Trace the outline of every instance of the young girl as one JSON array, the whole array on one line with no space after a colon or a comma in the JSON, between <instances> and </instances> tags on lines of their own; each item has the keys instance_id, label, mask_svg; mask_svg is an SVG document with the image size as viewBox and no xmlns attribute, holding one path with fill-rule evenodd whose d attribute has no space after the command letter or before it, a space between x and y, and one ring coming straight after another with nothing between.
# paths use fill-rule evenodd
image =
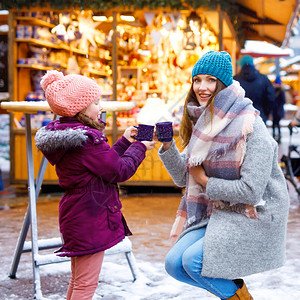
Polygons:
<instances>
[{"instance_id":1,"label":"young girl","mask_svg":"<svg viewBox=\"0 0 300 300\"><path fill-rule=\"evenodd\" d=\"M117 183L128 180L136 171L138 167L145 157L145 152L154 148L155 142L135 141L136 128L132 126L126 129L122 136L111 148L102 132L105 124L99 120L99 115L102 110L100 100L100 89L94 80L80 75L64 75L57 71L48 71L41 81L41 85L45 92L48 103L53 112L61 117L57 120L50 123L38 131L35 138L37 148L42 152L51 164L55 165L60 185L64 188L65 192L59 203L59 223L63 241L63 246L57 251L59 256L70 256L72 273L67 295L67 300L79 300L92 299L97 285L105 250L115 245L131 233L121 212L121 204L118 194Z\"/></svg>"},{"instance_id":2,"label":"young girl","mask_svg":"<svg viewBox=\"0 0 300 300\"><path fill-rule=\"evenodd\" d=\"M223 51L219 52L211 51L201 57L195 65L192 72L192 85L185 102L183 116L180 126L180 133L185 150L180 154L173 141L164 143L159 150L160 157L176 184L186 189L177 213L177 217L170 236L177 241L166 257L165 266L168 273L179 281L207 290L221 299L253 299L249 293L244 282L240 277L280 267L284 264L286 231L289 203L289 198L284 177L278 164L277 144L272 138L263 122L240 86L232 77L232 68L230 55Z\"/></svg>"}]
</instances>

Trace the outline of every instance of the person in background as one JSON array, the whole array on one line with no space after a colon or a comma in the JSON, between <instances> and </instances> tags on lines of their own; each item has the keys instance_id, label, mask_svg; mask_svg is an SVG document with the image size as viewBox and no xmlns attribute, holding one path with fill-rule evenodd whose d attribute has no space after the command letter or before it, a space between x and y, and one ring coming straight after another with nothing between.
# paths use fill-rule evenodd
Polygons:
<instances>
[{"instance_id":1,"label":"person in background","mask_svg":"<svg viewBox=\"0 0 300 300\"><path fill-rule=\"evenodd\" d=\"M253 300L242 278L251 274L262 272L283 266L285 259L286 232L289 207L289 197L284 176L278 164L278 145L270 135L258 112L253 106L251 100L245 97L245 92L237 81L233 81L231 58L227 52L210 51L203 55L194 66L192 72L192 84L184 105L184 111L180 127L180 134L184 149L180 154L174 140L163 143L159 150L159 155L175 184L185 189L170 236L176 242L167 255L165 261L166 272L179 281L207 290L221 299L242 300Z\"/></svg>"},{"instance_id":2,"label":"person in background","mask_svg":"<svg viewBox=\"0 0 300 300\"><path fill-rule=\"evenodd\" d=\"M260 111L260 115L265 123L268 119L269 115L272 111L273 104L275 100L275 91L273 86L267 76L262 74L255 68L252 56L244 55L239 60L239 64L241 68L240 72L233 77L236 81L237 80L245 91L247 97L253 101L253 105L256 109Z\"/></svg>"},{"instance_id":3,"label":"person in background","mask_svg":"<svg viewBox=\"0 0 300 300\"><path fill-rule=\"evenodd\" d=\"M280 121L284 116L284 105L286 101L285 98L285 93L282 88L281 84L281 80L279 76L277 76L274 83L275 93L275 100L272 109L273 122L272 126L273 132L273 137L279 144L281 141L281 132ZM277 135L276 132L276 128L277 130Z\"/></svg>"},{"instance_id":4,"label":"person in background","mask_svg":"<svg viewBox=\"0 0 300 300\"><path fill-rule=\"evenodd\" d=\"M122 205L119 199L117 183L128 180L136 171L138 167L145 157L145 152L154 148L155 141L135 141L134 137L138 130L132 126L126 129L122 137L110 148L106 138L102 132L105 125L99 118L102 109L100 99L101 92L97 83L93 80L84 76L72 74L65 76L59 71L48 71L41 81L41 85L46 94L46 98L52 111L57 115L61 116L59 120L53 121L38 131L35 137L36 146L56 169L60 186L64 188L65 192L59 203L59 223L63 244L57 252L59 256L66 256L71 257L71 278L67 294L67 300L91 300L97 287L105 250L117 244L131 233L121 212Z\"/></svg>"}]
</instances>

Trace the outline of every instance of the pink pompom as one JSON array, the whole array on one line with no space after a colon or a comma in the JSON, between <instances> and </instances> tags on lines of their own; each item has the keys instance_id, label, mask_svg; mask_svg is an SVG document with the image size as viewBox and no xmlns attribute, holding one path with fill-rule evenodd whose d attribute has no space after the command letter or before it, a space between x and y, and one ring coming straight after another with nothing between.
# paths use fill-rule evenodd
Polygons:
<instances>
[{"instance_id":1,"label":"pink pompom","mask_svg":"<svg viewBox=\"0 0 300 300\"><path fill-rule=\"evenodd\" d=\"M46 91L47 87L55 81L62 80L64 77L63 73L55 70L50 70L52 71L47 71L47 72L42 78L40 82L40 84L44 91Z\"/></svg>"}]
</instances>

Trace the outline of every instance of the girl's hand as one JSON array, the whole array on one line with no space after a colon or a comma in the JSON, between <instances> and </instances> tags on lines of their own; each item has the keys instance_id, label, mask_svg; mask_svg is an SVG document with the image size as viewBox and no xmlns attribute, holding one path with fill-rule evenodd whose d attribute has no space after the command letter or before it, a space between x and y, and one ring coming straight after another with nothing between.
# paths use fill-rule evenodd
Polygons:
<instances>
[{"instance_id":1,"label":"girl's hand","mask_svg":"<svg viewBox=\"0 0 300 300\"><path fill-rule=\"evenodd\" d=\"M147 151L150 150L154 149L156 142L154 141L141 141L141 143L142 143L146 146L147 150L146 148Z\"/></svg>"},{"instance_id":2,"label":"girl's hand","mask_svg":"<svg viewBox=\"0 0 300 300\"><path fill-rule=\"evenodd\" d=\"M124 132L123 136L132 143L135 141L134 136L138 135L137 134L137 128L133 127L135 126L131 126L127 128Z\"/></svg>"},{"instance_id":3,"label":"girl's hand","mask_svg":"<svg viewBox=\"0 0 300 300\"><path fill-rule=\"evenodd\" d=\"M193 167L190 168L189 171L191 175L192 175L194 179L197 183L203 185L201 186L206 187L207 182L209 178L210 177L206 176L205 172L202 166L200 164L199 166Z\"/></svg>"}]
</instances>

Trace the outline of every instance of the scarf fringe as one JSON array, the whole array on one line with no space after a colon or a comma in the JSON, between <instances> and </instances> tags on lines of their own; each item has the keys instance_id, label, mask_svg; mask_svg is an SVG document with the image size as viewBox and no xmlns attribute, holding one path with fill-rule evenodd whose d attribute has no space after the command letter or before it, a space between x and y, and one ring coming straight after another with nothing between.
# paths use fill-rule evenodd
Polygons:
<instances>
[{"instance_id":1,"label":"scarf fringe","mask_svg":"<svg viewBox=\"0 0 300 300\"><path fill-rule=\"evenodd\" d=\"M190 167L195 167L202 164L202 163L207 157L206 155L202 155L204 156L190 157L187 161L187 166Z\"/></svg>"}]
</instances>

